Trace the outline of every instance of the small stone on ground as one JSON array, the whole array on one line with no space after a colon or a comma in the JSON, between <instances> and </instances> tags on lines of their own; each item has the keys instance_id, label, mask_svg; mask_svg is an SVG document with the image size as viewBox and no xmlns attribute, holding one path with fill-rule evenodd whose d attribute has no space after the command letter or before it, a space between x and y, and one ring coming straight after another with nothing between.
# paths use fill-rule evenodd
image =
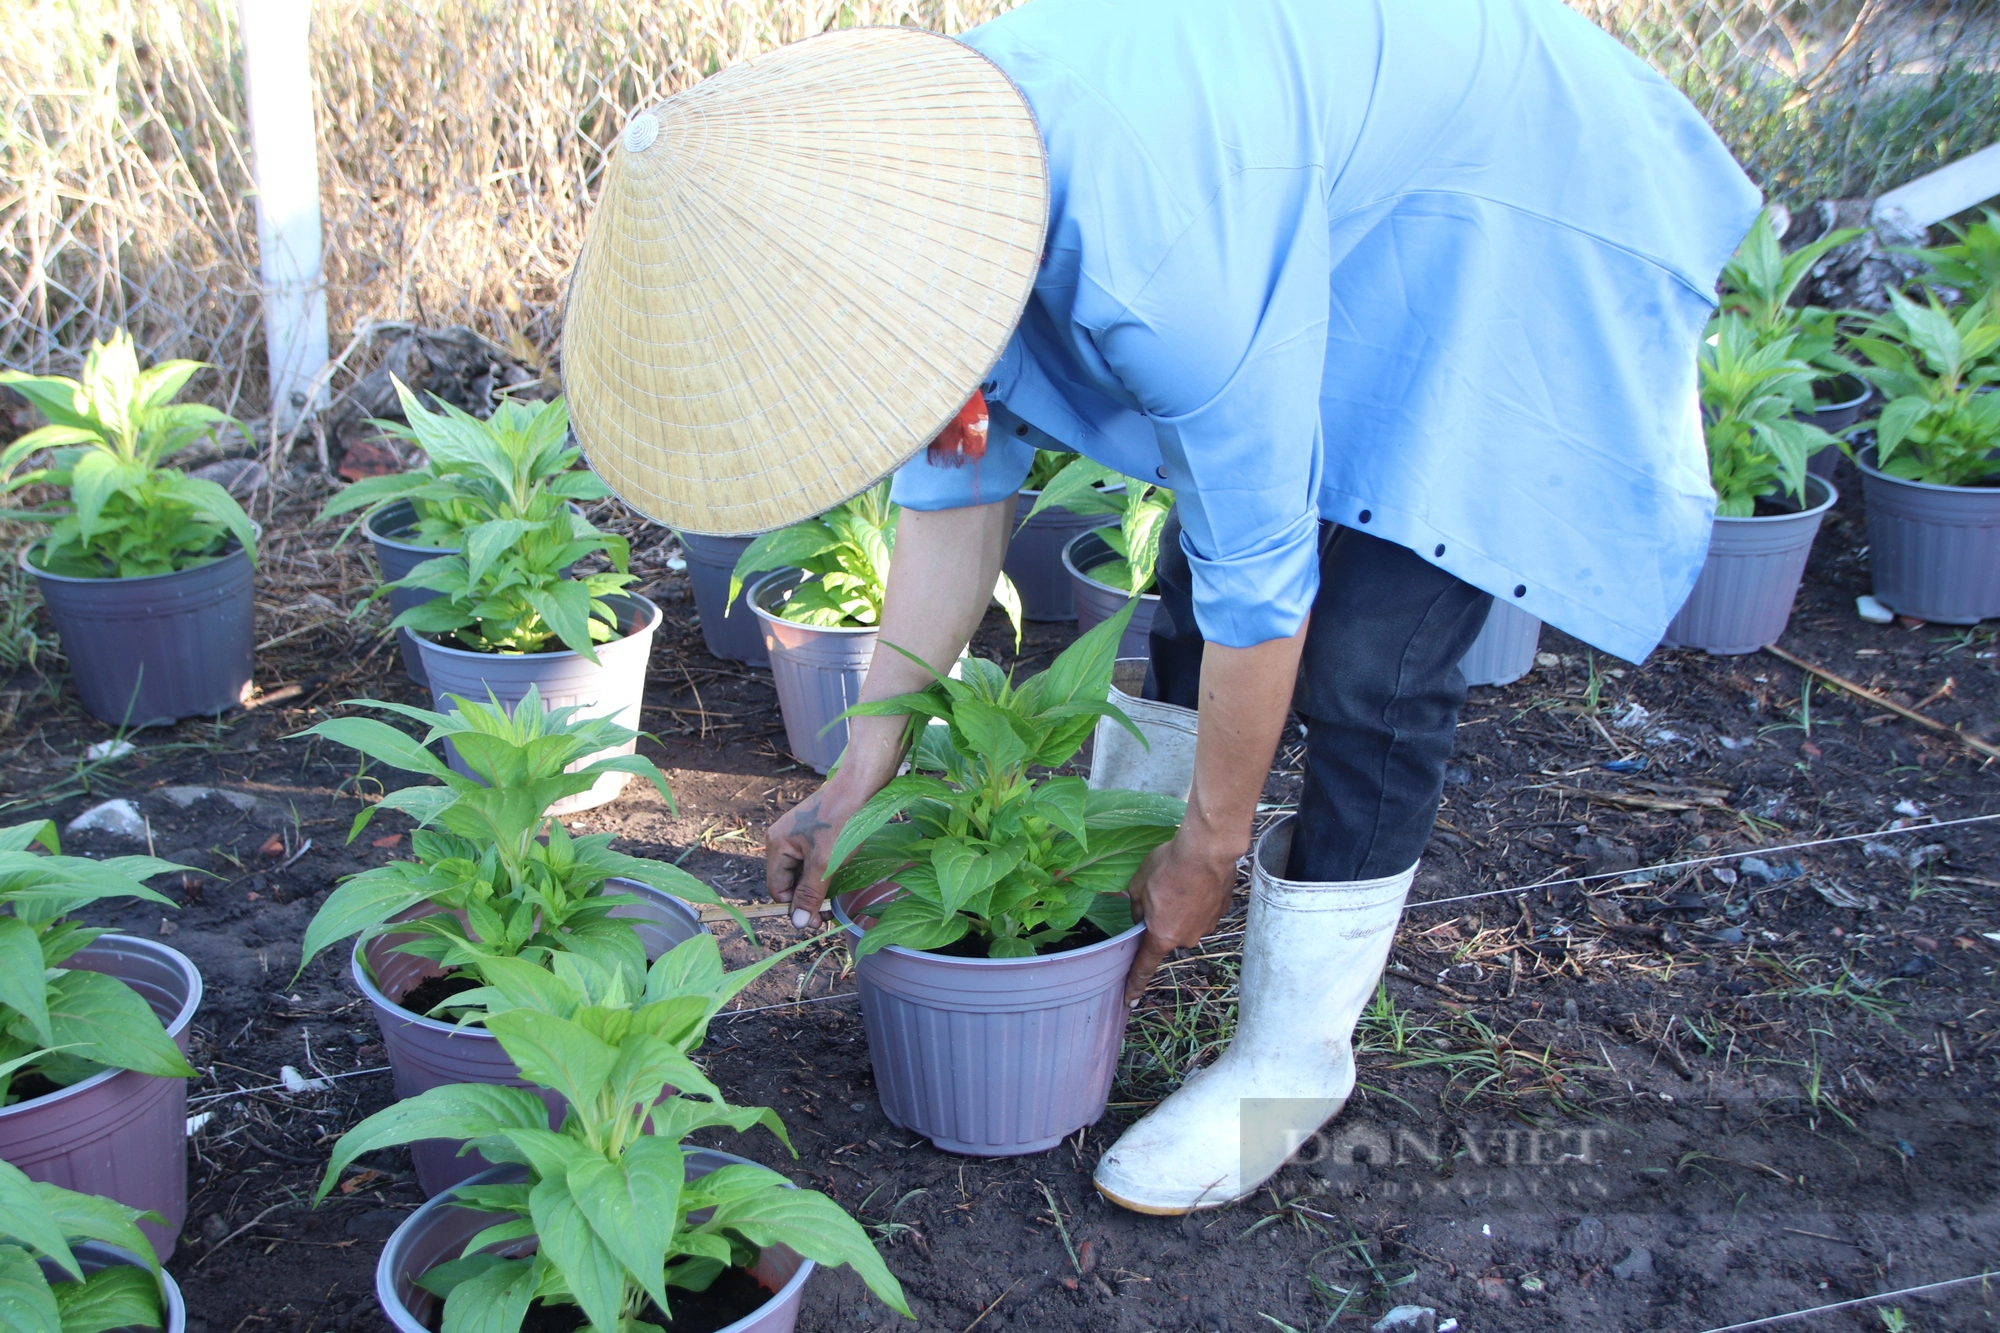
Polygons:
<instances>
[{"instance_id":1,"label":"small stone on ground","mask_svg":"<svg viewBox=\"0 0 2000 1333\"><path fill-rule=\"evenodd\" d=\"M65 828L66 833L96 832L140 842L146 841L147 825L137 808L129 799L114 799L96 805L74 819Z\"/></svg>"}]
</instances>

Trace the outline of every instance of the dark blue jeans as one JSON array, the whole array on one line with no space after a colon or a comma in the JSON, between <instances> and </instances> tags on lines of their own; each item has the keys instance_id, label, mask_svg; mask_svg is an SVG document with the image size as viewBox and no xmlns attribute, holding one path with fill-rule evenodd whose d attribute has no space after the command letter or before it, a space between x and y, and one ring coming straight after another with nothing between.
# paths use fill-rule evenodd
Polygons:
<instances>
[{"instance_id":1,"label":"dark blue jeans","mask_svg":"<svg viewBox=\"0 0 2000 1333\"><path fill-rule=\"evenodd\" d=\"M1483 626L1493 598L1401 547L1353 529L1322 523L1320 584L1305 645L1293 707L1306 725L1307 766L1286 878L1317 882L1378 878L1401 872L1416 862L1425 847L1441 800L1443 777L1466 688L1458 664ZM1176 513L1163 529L1157 577L1161 600L1152 625L1145 697L1197 708L1203 641L1193 615L1190 574Z\"/></svg>"}]
</instances>

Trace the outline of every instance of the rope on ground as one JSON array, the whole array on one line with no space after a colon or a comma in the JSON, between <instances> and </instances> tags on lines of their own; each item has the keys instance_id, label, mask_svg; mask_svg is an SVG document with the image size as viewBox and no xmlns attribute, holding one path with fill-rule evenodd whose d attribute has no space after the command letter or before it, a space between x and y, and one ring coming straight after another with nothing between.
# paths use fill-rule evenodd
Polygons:
<instances>
[{"instance_id":1,"label":"rope on ground","mask_svg":"<svg viewBox=\"0 0 2000 1333\"><path fill-rule=\"evenodd\" d=\"M1949 1280L1910 1287L1876 1295L1808 1308L1707 1330L1703 1333L1741 1333L1741 1331L1767 1327L1833 1311L1881 1303L1901 1297L1940 1290L1973 1282L1983 1281L2000 1276L2000 1269Z\"/></svg>"},{"instance_id":2,"label":"rope on ground","mask_svg":"<svg viewBox=\"0 0 2000 1333\"><path fill-rule=\"evenodd\" d=\"M1774 846L1749 848L1652 866L1578 876L1552 878L1526 885L1446 898L1407 903L1405 910L1410 911L1528 892L1550 887L1648 875L1748 857L1761 857L1857 841L1870 841L1892 836L1933 831L2000 820L2000 812L1943 821L1908 825L1903 827Z\"/></svg>"}]
</instances>

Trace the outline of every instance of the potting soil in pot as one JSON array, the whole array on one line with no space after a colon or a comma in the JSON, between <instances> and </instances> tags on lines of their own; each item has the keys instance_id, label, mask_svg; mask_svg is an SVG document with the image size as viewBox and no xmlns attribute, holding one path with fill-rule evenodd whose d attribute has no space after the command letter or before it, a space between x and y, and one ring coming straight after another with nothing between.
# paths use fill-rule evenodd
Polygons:
<instances>
[{"instance_id":1,"label":"potting soil in pot","mask_svg":"<svg viewBox=\"0 0 2000 1333\"><path fill-rule=\"evenodd\" d=\"M719 1275L707 1290L696 1293L673 1287L669 1292L673 1317L662 1314L650 1300L636 1318L658 1326L666 1333L714 1333L756 1312L775 1294L742 1269L730 1268ZM531 1307L522 1326L522 1333L573 1333L588 1326L580 1307L572 1305L544 1305L538 1302ZM427 1325L435 1333L442 1328L442 1309Z\"/></svg>"}]
</instances>

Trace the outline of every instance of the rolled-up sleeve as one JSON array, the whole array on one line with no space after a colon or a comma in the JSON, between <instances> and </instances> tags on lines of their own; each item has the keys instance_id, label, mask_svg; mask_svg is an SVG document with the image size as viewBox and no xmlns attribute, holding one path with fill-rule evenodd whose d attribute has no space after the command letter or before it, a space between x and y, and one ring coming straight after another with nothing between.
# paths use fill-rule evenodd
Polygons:
<instances>
[{"instance_id":1,"label":"rolled-up sleeve","mask_svg":"<svg viewBox=\"0 0 2000 1333\"><path fill-rule=\"evenodd\" d=\"M1326 347L1330 265L1321 173L1306 168L1239 172L1178 241L1137 298L1097 336L1107 362L1144 408L1155 430L1165 480L1176 492L1192 576L1195 615L1205 640L1245 648L1296 633L1311 608L1318 585L1318 505L1322 448L1320 394Z\"/></svg>"},{"instance_id":2,"label":"rolled-up sleeve","mask_svg":"<svg viewBox=\"0 0 2000 1333\"><path fill-rule=\"evenodd\" d=\"M904 507L925 512L972 507L1008 498L1018 493L1032 467L1036 445L1032 439L1021 436L1012 429L1019 419L989 399L989 434L985 457L976 461L954 464L934 463L926 448L895 472L891 487L891 500Z\"/></svg>"}]
</instances>

